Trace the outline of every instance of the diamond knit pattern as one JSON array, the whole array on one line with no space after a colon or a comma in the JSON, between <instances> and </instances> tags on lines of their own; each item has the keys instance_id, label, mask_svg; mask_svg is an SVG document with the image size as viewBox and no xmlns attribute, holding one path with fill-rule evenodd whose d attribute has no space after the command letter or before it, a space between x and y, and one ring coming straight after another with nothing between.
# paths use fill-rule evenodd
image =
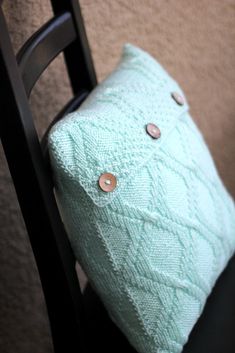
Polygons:
<instances>
[{"instance_id":1,"label":"diamond knit pattern","mask_svg":"<svg viewBox=\"0 0 235 353\"><path fill-rule=\"evenodd\" d=\"M55 192L61 215L76 257L86 273L91 284L102 300L111 318L122 331L139 353L180 353L205 304L207 298L220 274L235 251L235 211L234 202L221 180L204 139L188 112L189 108L186 98L180 87L149 54L130 44L125 44L122 57L116 69L101 83L96 87L78 110L70 114L52 128L49 135L48 143L55 184ZM104 192L98 185L99 176L104 173L111 173L116 176L117 186L112 192ZM146 131L147 123L155 123L162 133L160 139L153 139ZM185 104L180 105L170 96L173 91L184 97Z\"/></svg>"}]
</instances>

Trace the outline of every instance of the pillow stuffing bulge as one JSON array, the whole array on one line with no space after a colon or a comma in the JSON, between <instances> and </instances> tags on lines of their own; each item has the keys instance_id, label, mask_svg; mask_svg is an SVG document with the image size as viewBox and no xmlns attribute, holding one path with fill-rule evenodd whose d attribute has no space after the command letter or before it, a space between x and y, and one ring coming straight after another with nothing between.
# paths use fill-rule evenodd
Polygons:
<instances>
[{"instance_id":1,"label":"pillow stuffing bulge","mask_svg":"<svg viewBox=\"0 0 235 353\"><path fill-rule=\"evenodd\" d=\"M179 86L151 56L139 48L126 43L119 66L93 90L79 109L54 125L50 132L48 142L51 163L55 181L55 190L61 214L75 254L94 288L102 300L112 319L139 353L180 353L191 331L203 309L206 300L218 277L235 251L235 217L234 202L221 181L203 137L189 114L186 97Z\"/></svg>"}]
</instances>

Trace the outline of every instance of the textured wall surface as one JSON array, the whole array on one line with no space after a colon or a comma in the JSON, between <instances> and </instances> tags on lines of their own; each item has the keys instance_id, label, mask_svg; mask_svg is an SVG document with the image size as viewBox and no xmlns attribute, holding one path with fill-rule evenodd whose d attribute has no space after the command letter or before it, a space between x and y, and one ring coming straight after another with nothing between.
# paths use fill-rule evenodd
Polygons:
<instances>
[{"instance_id":1,"label":"textured wall surface","mask_svg":"<svg viewBox=\"0 0 235 353\"><path fill-rule=\"evenodd\" d=\"M235 144L234 140L235 130L235 67L234 63L235 49L235 0L197 0L166 1L160 0L112 0L95 0L80 0L82 10L99 80L105 77L116 65L123 42L130 42L144 48L157 58L182 86L189 100L192 115L205 136L223 179L230 191L235 195ZM42 353L52 352L50 333L45 306L36 267L15 195L14 190L2 150L0 150L0 278L0 352L5 353ZM70 97L71 93L65 73L63 60L60 56L43 75L33 91L31 103L38 132L42 134L48 123L64 102ZM48 0L35 1L4 0L4 7L15 51L34 30L52 15Z\"/></svg>"}]
</instances>

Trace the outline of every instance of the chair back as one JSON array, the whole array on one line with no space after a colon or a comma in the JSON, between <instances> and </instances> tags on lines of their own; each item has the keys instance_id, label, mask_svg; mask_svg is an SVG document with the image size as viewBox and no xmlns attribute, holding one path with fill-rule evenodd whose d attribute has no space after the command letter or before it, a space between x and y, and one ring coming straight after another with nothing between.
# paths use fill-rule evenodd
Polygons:
<instances>
[{"instance_id":1,"label":"chair back","mask_svg":"<svg viewBox=\"0 0 235 353\"><path fill-rule=\"evenodd\" d=\"M42 147L35 127L33 117L29 104L30 94L39 77L51 62L63 51L64 57L74 96L55 118L52 123L61 118L66 114L78 108L81 103L97 83L96 76L86 35L80 8L77 0L51 0L54 17L29 38L15 58L3 12L0 5L0 108L1 112L0 123L0 136L18 198L38 268L46 302L55 352L85 352L85 320L83 300L75 267L75 259L69 241L59 214L53 191L53 183L46 156L46 137L44 137Z\"/></svg>"}]
</instances>

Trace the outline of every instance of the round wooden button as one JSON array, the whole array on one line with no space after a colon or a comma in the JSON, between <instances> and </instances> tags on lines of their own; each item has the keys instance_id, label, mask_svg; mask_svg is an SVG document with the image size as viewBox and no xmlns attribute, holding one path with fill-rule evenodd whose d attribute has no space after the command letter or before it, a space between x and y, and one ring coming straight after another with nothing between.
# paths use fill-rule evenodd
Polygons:
<instances>
[{"instance_id":1,"label":"round wooden button","mask_svg":"<svg viewBox=\"0 0 235 353\"><path fill-rule=\"evenodd\" d=\"M146 130L147 132L152 138L157 139L161 136L161 132L159 128L156 125L152 123L148 123L146 126Z\"/></svg>"},{"instance_id":2,"label":"round wooden button","mask_svg":"<svg viewBox=\"0 0 235 353\"><path fill-rule=\"evenodd\" d=\"M99 185L102 190L106 192L110 192L114 190L117 184L117 180L115 176L113 174L109 173L103 173L105 174L101 174L101 176L99 178Z\"/></svg>"},{"instance_id":3,"label":"round wooden button","mask_svg":"<svg viewBox=\"0 0 235 353\"><path fill-rule=\"evenodd\" d=\"M178 93L179 92L172 92L171 95L172 97L178 105L184 105L185 102L183 96Z\"/></svg>"}]
</instances>

